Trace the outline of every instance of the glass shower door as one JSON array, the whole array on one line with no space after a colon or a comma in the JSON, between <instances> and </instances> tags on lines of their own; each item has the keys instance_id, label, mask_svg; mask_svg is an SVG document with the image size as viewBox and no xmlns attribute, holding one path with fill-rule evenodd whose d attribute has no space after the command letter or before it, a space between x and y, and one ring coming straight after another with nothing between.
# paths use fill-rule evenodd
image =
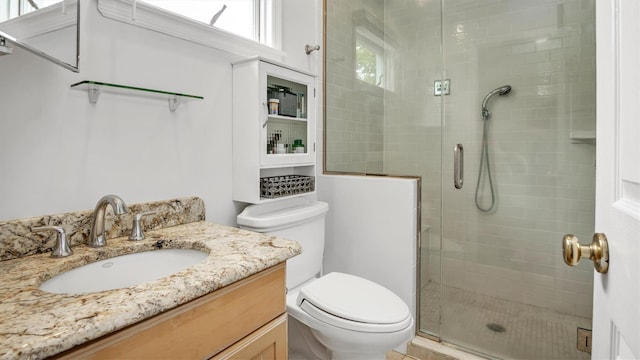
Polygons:
<instances>
[{"instance_id":1,"label":"glass shower door","mask_svg":"<svg viewBox=\"0 0 640 360\"><path fill-rule=\"evenodd\" d=\"M441 270L441 321L440 336L443 340L484 354L515 359L588 359L590 354L576 350L578 328L591 329L592 295L592 266L584 263L575 273L564 265L560 251L560 241L565 233L576 231L588 239L594 230L595 160L595 13L593 1L499 1L473 2L452 0L443 2L442 15L443 77L451 80L451 94L443 97L443 141ZM453 183L453 148L458 142L464 145L464 187L456 190Z\"/></svg>"}]
</instances>

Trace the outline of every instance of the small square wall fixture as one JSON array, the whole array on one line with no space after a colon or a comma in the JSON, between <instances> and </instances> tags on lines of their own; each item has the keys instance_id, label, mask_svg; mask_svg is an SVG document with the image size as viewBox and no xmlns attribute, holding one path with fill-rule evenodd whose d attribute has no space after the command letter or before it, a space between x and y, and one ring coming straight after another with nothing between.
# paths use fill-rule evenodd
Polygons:
<instances>
[{"instance_id":1,"label":"small square wall fixture","mask_svg":"<svg viewBox=\"0 0 640 360\"><path fill-rule=\"evenodd\" d=\"M450 81L451 80L447 79L445 80L438 80L434 81L434 96L450 95Z\"/></svg>"}]
</instances>

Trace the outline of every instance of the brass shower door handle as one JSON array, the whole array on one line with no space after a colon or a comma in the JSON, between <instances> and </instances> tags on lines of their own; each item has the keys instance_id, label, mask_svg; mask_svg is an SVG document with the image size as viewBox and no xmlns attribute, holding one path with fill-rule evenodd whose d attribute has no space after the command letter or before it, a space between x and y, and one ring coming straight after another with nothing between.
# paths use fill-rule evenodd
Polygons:
<instances>
[{"instance_id":1,"label":"brass shower door handle","mask_svg":"<svg viewBox=\"0 0 640 360\"><path fill-rule=\"evenodd\" d=\"M570 234L566 234L563 238L562 242L564 262L570 266L575 266L579 263L581 258L587 258L593 261L595 270L604 274L608 272L609 258L608 243L606 235L603 233L595 233L592 240L591 244L587 245L581 245L577 236Z\"/></svg>"}]
</instances>

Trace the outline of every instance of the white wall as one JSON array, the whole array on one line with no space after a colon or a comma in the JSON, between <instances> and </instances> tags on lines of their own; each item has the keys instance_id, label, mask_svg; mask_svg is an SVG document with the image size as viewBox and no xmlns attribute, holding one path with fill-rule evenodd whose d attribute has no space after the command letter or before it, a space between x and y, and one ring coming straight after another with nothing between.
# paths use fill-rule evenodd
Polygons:
<instances>
[{"instance_id":1,"label":"white wall","mask_svg":"<svg viewBox=\"0 0 640 360\"><path fill-rule=\"evenodd\" d=\"M316 74L321 78L322 74L322 49L315 51L308 55L305 52L305 45L315 46L316 45L322 45L323 40L322 19L322 0L282 0L282 15L285 20L282 25L282 31L283 51L285 51L285 62L299 69ZM322 105L321 101L318 101L318 106Z\"/></svg>"},{"instance_id":2,"label":"white wall","mask_svg":"<svg viewBox=\"0 0 640 360\"><path fill-rule=\"evenodd\" d=\"M330 204L326 220L326 236L324 272L338 271L356 275L376 282L391 290L399 296L408 304L415 319L416 297L416 272L418 180L399 178L324 175L318 178L319 191L317 198Z\"/></svg>"},{"instance_id":3,"label":"white wall","mask_svg":"<svg viewBox=\"0 0 640 360\"><path fill-rule=\"evenodd\" d=\"M96 0L82 2L80 74L75 74L16 48L13 55L0 57L0 109L0 199L0 219L4 220L92 208L102 195L114 193L131 203L185 196L199 196L205 200L208 220L234 226L238 205L231 200L231 63L236 56L169 36L104 18L96 10ZM316 27L321 18L317 0L295 1L296 11L305 11L302 20L294 13L283 11L285 29L298 36L283 38L283 51L292 53L284 61L309 71L319 65L300 56L297 52L304 54L304 43L315 43L321 35ZM68 85L83 80L92 80L187 93L204 96L204 100L182 104L175 113L170 112L165 100L103 93L96 105L89 104L86 92L70 89ZM284 0L285 7L291 0Z\"/></svg>"}]
</instances>

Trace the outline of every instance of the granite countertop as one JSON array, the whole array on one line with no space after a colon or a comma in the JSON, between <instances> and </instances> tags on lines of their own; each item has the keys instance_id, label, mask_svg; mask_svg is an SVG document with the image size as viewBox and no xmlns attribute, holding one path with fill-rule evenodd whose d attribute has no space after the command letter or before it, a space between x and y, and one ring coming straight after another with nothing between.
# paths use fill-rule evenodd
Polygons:
<instances>
[{"instance_id":1,"label":"granite countertop","mask_svg":"<svg viewBox=\"0 0 640 360\"><path fill-rule=\"evenodd\" d=\"M48 253L29 256L0 262L0 359L38 359L48 357L120 329L204 295L266 269L301 253L301 246L293 241L226 226L200 221L146 232L146 240L133 242L124 237L108 239L106 247L97 249L81 246L73 246L74 255L60 259L50 258ZM195 249L208 252L209 256L202 262L176 274L161 279L127 288L87 294L72 295L47 293L37 289L42 282L60 273L84 264L124 254L163 248L180 248Z\"/></svg>"}]
</instances>

